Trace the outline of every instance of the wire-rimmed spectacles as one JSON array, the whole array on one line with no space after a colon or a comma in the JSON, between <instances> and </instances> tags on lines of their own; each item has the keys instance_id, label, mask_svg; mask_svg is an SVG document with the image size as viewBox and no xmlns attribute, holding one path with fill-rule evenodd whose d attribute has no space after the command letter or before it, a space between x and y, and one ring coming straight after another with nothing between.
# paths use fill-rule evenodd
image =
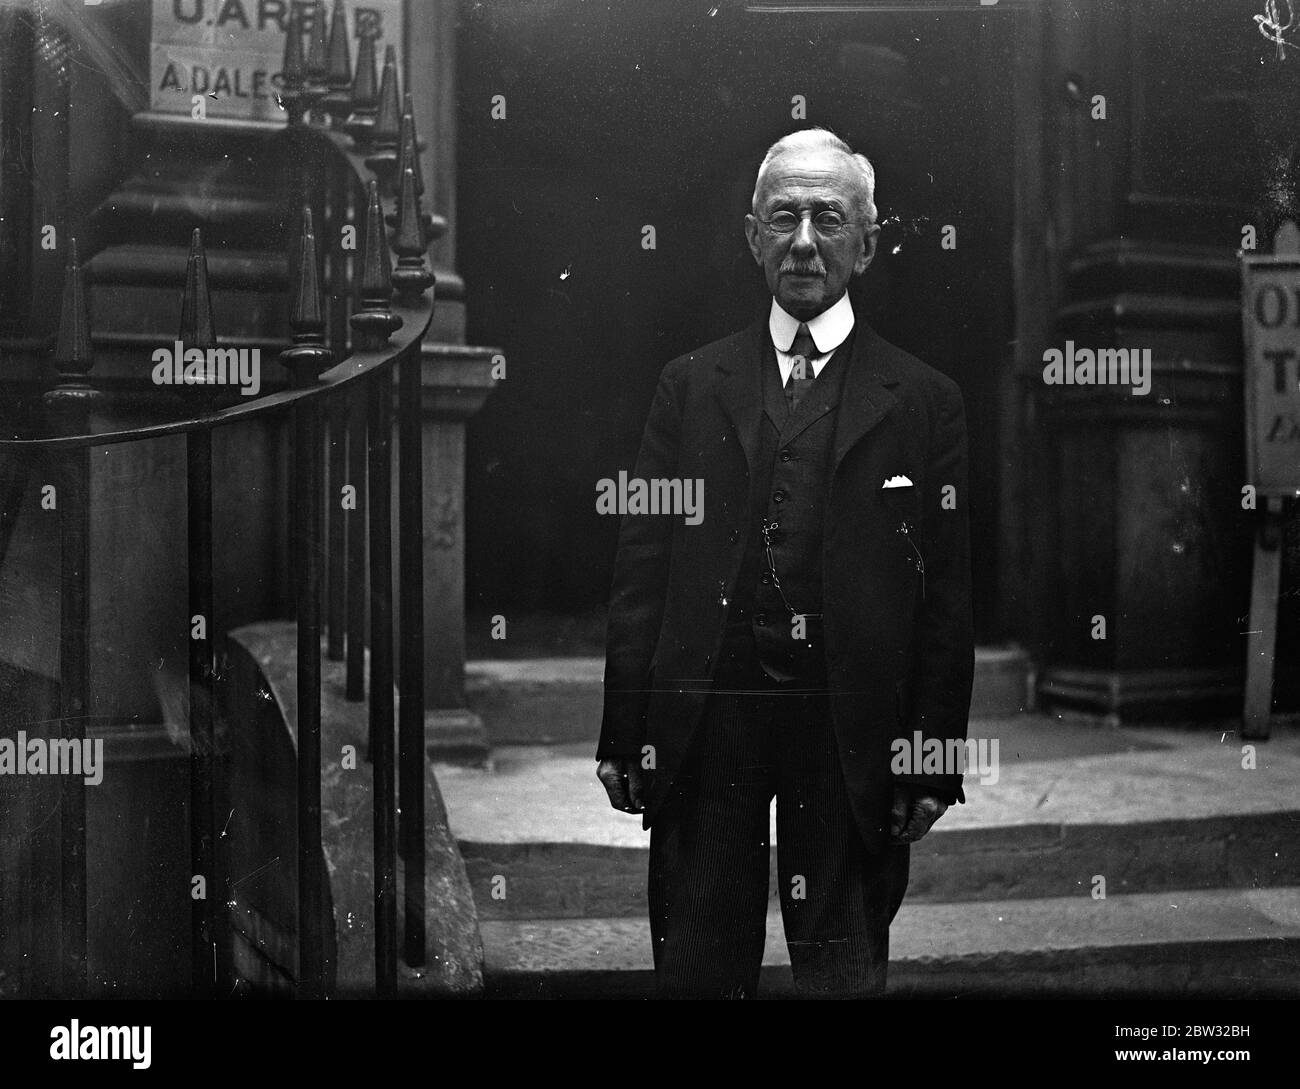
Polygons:
<instances>
[{"instance_id":1,"label":"wire-rimmed spectacles","mask_svg":"<svg viewBox=\"0 0 1300 1089\"><path fill-rule=\"evenodd\" d=\"M756 215L756 219L775 235L782 236L789 235L795 232L804 216L809 217L816 231L826 237L832 237L839 234L856 221L830 209L826 209L814 214L810 211L799 214L786 210L776 212L768 220Z\"/></svg>"}]
</instances>

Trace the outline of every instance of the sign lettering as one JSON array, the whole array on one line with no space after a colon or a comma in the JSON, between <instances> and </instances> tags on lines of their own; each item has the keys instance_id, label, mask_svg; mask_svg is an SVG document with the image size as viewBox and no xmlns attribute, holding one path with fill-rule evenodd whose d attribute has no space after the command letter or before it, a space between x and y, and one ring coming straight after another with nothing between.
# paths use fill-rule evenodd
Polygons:
<instances>
[{"instance_id":1,"label":"sign lettering","mask_svg":"<svg viewBox=\"0 0 1300 1089\"><path fill-rule=\"evenodd\" d=\"M316 6L307 0L153 0L151 46L151 107L153 111L191 116L192 95L204 95L207 119L237 119L282 123L286 115L276 99L282 87L280 69L291 6L298 9L304 36L305 54ZM349 40L354 68L358 43L365 36L375 39L377 64L382 64L384 45L401 45L403 31L402 0L369 0L348 6Z\"/></svg>"}]
</instances>

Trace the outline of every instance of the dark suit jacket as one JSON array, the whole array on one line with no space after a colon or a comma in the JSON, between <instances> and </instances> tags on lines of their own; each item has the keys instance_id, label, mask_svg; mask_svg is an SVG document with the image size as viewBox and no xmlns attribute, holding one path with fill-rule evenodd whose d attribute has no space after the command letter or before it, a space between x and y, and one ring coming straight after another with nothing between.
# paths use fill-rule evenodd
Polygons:
<instances>
[{"instance_id":1,"label":"dark suit jacket","mask_svg":"<svg viewBox=\"0 0 1300 1089\"><path fill-rule=\"evenodd\" d=\"M868 850L884 848L895 778L960 793L960 775L893 775L891 744L895 738L965 738L973 677L966 436L962 397L956 383L879 337L859 317L837 417L823 543L824 630L832 714L851 806ZM734 587L751 521L763 512L749 510L749 464L755 454L762 411L761 370L768 338L766 313L747 329L671 361L661 374L633 475L642 479L703 479L703 521L688 526L680 514L623 514L609 608L603 720L597 756L642 756L643 746L652 746L654 770L643 825L650 827L687 752L710 688L727 617L721 598ZM914 486L884 490L886 479L908 477ZM955 510L942 505L946 485L955 487Z\"/></svg>"}]
</instances>

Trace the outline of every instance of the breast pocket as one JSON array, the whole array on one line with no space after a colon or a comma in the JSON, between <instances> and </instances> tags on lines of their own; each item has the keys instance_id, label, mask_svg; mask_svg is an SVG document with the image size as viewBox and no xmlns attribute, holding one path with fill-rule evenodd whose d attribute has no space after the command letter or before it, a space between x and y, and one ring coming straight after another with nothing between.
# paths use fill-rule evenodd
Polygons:
<instances>
[{"instance_id":1,"label":"breast pocket","mask_svg":"<svg viewBox=\"0 0 1300 1089\"><path fill-rule=\"evenodd\" d=\"M881 504L891 517L898 519L908 519L914 523L919 515L918 488L913 484L883 488L879 492Z\"/></svg>"}]
</instances>

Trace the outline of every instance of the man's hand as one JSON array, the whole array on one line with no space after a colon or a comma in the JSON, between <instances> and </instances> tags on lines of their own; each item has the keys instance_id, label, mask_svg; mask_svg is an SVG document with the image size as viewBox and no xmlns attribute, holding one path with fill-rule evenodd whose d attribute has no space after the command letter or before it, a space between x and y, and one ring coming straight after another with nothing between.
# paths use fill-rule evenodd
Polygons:
<instances>
[{"instance_id":1,"label":"man's hand","mask_svg":"<svg viewBox=\"0 0 1300 1089\"><path fill-rule=\"evenodd\" d=\"M891 841L898 844L915 842L922 838L947 809L948 805L922 788L903 783L895 783L890 828Z\"/></svg>"},{"instance_id":2,"label":"man's hand","mask_svg":"<svg viewBox=\"0 0 1300 1089\"><path fill-rule=\"evenodd\" d=\"M644 811L645 791L645 779L637 758L613 757L600 761L596 775L605 787L612 807L618 810L631 813L638 813Z\"/></svg>"}]
</instances>

